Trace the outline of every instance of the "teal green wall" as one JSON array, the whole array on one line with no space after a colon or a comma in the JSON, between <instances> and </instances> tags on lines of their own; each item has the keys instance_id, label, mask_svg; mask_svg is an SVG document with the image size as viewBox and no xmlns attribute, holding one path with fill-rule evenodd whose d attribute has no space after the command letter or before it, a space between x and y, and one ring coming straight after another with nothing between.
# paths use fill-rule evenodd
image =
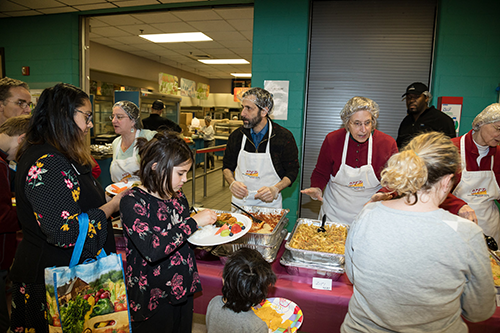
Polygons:
<instances>
[{"instance_id":1,"label":"teal green wall","mask_svg":"<svg viewBox=\"0 0 500 333\"><path fill-rule=\"evenodd\" d=\"M460 134L464 134L471 129L471 124L475 116L490 104L498 101L498 96L495 90L500 83L500 28L498 16L500 12L500 0L482 0L473 4L468 0L440 0L438 8L438 21L436 39L435 61L433 70L432 89L435 106L439 96L462 96L464 100L460 129Z\"/></svg>"},{"instance_id":2,"label":"teal green wall","mask_svg":"<svg viewBox=\"0 0 500 333\"><path fill-rule=\"evenodd\" d=\"M64 82L80 86L79 71L79 34L78 15L72 14L34 16L19 18L0 18L0 47L5 47L5 54L6 76L27 82L31 88L39 89L54 85L55 83ZM30 66L30 76L22 76L21 70L22 66Z\"/></svg>"},{"instance_id":3,"label":"teal green wall","mask_svg":"<svg viewBox=\"0 0 500 333\"><path fill-rule=\"evenodd\" d=\"M288 120L276 120L277 123L291 131L295 138L299 149L299 159L302 154L303 123L306 87L308 34L309 30L309 2L302 0L254 0L254 22L252 68L252 87L264 87L264 80L289 80ZM282 192L284 200L283 207L291 210L288 215L290 222L288 227L290 231L298 215L300 188L300 180L298 177L293 185Z\"/></svg>"}]
</instances>

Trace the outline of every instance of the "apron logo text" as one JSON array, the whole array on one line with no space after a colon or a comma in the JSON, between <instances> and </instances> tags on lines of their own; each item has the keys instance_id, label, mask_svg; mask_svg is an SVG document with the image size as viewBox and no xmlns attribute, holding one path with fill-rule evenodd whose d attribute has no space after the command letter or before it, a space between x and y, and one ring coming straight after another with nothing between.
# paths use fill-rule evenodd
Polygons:
<instances>
[{"instance_id":1,"label":"apron logo text","mask_svg":"<svg viewBox=\"0 0 500 333\"><path fill-rule=\"evenodd\" d=\"M246 176L258 178L259 176L259 175L258 171L251 170L247 170L245 174Z\"/></svg>"},{"instance_id":2,"label":"apron logo text","mask_svg":"<svg viewBox=\"0 0 500 333\"><path fill-rule=\"evenodd\" d=\"M487 196L488 194L486 188L476 188L471 190L471 195L474 196Z\"/></svg>"},{"instance_id":3,"label":"apron logo text","mask_svg":"<svg viewBox=\"0 0 500 333\"><path fill-rule=\"evenodd\" d=\"M353 181L348 183L348 187L351 188L358 188L356 189L364 188L364 184L362 180L357 180L359 181Z\"/></svg>"}]
</instances>

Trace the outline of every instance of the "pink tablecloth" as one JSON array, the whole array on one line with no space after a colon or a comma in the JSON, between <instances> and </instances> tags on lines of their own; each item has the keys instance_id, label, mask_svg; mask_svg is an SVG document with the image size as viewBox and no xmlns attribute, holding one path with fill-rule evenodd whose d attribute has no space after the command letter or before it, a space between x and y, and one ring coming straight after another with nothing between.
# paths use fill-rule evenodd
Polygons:
<instances>
[{"instance_id":1,"label":"pink tablecloth","mask_svg":"<svg viewBox=\"0 0 500 333\"><path fill-rule=\"evenodd\" d=\"M299 330L310 333L321 332L338 332L347 312L349 300L352 294L352 285L344 274L339 281L333 282L333 291L325 291L312 289L312 278L289 275L284 267L278 262L284 250L283 245L278 254L278 259L271 265L278 278L277 283L270 293L270 297L278 296L292 300L301 308L304 315L304 322ZM195 313L205 314L208 304L213 297L221 294L222 283L221 279L223 266L219 260L196 260L201 280L203 291L197 294L194 301ZM500 306L489 320L478 323L468 323L470 333L500 333Z\"/></svg>"}]
</instances>

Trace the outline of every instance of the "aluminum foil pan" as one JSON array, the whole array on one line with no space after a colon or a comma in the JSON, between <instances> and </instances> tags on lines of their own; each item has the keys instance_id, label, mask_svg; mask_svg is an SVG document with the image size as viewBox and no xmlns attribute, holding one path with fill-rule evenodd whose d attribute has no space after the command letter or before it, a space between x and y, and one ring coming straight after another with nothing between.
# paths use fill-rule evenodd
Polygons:
<instances>
[{"instance_id":1,"label":"aluminum foil pan","mask_svg":"<svg viewBox=\"0 0 500 333\"><path fill-rule=\"evenodd\" d=\"M296 275L306 277L315 277L328 278L334 281L338 280L344 272L344 268L342 266L326 265L320 265L312 263L308 263L294 260L289 250L285 250L280 260L281 264L286 267L287 273L291 275Z\"/></svg>"},{"instance_id":2,"label":"aluminum foil pan","mask_svg":"<svg viewBox=\"0 0 500 333\"><path fill-rule=\"evenodd\" d=\"M254 244L242 243L235 243L233 242L220 245L215 249L212 253L220 257L220 259L223 264L227 261L227 257L239 249L243 247L255 249L261 253L264 258L267 262L271 263L275 261L280 247L288 232L287 230L282 230L277 241L275 245L269 246L258 245Z\"/></svg>"},{"instance_id":3,"label":"aluminum foil pan","mask_svg":"<svg viewBox=\"0 0 500 333\"><path fill-rule=\"evenodd\" d=\"M345 261L345 258L343 254L338 254L315 251L299 249L294 248L290 246L290 242L295 234L297 227L304 223L309 225L312 224L318 227L322 226L321 225L321 221L309 219L299 218L296 223L290 237L289 238L285 245L285 248L290 251L290 254L294 260L308 263L312 263L324 265L343 265ZM346 227L348 231L350 227L346 224L331 222L327 221L324 225L337 225Z\"/></svg>"}]
</instances>

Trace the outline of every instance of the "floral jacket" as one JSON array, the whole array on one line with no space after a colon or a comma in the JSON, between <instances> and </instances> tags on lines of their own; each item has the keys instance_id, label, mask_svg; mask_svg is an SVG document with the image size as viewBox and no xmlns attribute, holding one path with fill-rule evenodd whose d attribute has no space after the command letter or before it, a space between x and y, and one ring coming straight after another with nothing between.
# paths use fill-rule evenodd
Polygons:
<instances>
[{"instance_id":1,"label":"floral jacket","mask_svg":"<svg viewBox=\"0 0 500 333\"><path fill-rule=\"evenodd\" d=\"M23 239L19 245L11 272L11 278L14 282L35 283L44 283L44 268L55 266L68 266L79 231L78 216L82 213L87 213L89 218L89 229L80 261L93 257L103 246L107 253L116 251L111 223L108 223L104 212L98 208L106 202L104 192L101 186L91 174L91 167L80 165L67 159L55 148L47 144L31 146L23 155L18 164L18 170L16 174L16 194L17 212L23 231Z\"/></svg>"},{"instance_id":2,"label":"floral jacket","mask_svg":"<svg viewBox=\"0 0 500 333\"><path fill-rule=\"evenodd\" d=\"M142 321L151 317L160 303L167 302L171 304L177 304L185 301L187 297L202 290L193 252L186 239L197 229L196 221L189 217L188 201L182 192L178 192L179 199L161 200L147 193L140 188L134 187L122 197L120 204L120 210L124 232L127 242L127 261L126 276L131 315L133 321Z\"/></svg>"}]
</instances>

